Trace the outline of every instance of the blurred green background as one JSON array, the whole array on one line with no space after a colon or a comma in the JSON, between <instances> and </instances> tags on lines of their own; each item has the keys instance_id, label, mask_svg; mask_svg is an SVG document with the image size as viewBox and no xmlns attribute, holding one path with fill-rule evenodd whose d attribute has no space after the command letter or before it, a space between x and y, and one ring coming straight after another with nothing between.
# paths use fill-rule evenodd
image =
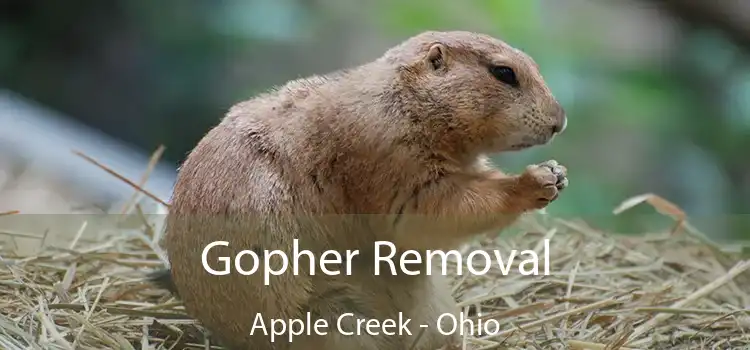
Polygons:
<instances>
[{"instance_id":1,"label":"blurred green background","mask_svg":"<svg viewBox=\"0 0 750 350\"><path fill-rule=\"evenodd\" d=\"M519 171L526 164L554 158L569 167L571 186L549 212L555 215L584 218L599 228L624 232L642 232L669 223L646 207L615 217L611 210L628 197L651 191L681 206L702 230L715 238L748 237L750 222L744 214L750 212L750 123L750 1L642 0L615 1L577 0L496 0L462 1L447 0L373 1L333 0L112 0L71 0L60 2L29 0L0 1L0 86L82 121L148 153L163 143L167 148L164 158L175 166L232 104L293 78L335 70L374 59L388 47L420 31L457 29L480 31L497 36L532 55L569 115L568 130L551 145L498 158L498 164L510 171Z\"/></svg>"}]
</instances>

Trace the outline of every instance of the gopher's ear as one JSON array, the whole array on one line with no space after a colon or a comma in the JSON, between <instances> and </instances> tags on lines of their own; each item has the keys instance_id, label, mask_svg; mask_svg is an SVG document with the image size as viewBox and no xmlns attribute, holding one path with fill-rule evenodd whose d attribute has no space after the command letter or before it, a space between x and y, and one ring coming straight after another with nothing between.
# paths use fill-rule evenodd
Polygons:
<instances>
[{"instance_id":1,"label":"gopher's ear","mask_svg":"<svg viewBox=\"0 0 750 350\"><path fill-rule=\"evenodd\" d=\"M447 63L447 50L446 46L441 43L434 43L430 48L427 53L425 57L425 63L429 68L433 70L437 70L441 69L445 67Z\"/></svg>"}]
</instances>

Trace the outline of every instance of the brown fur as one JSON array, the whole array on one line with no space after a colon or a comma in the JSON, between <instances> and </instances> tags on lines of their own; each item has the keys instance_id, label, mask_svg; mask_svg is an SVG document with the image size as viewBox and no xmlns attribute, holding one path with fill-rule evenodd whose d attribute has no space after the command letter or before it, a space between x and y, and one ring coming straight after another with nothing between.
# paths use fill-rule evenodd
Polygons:
<instances>
[{"instance_id":1,"label":"brown fur","mask_svg":"<svg viewBox=\"0 0 750 350\"><path fill-rule=\"evenodd\" d=\"M419 322L434 324L439 314L458 311L444 276L373 276L371 257L375 240L391 240L400 249L452 249L473 236L507 227L522 213L547 206L567 184L564 167L552 163L530 166L522 175L507 175L490 167L485 154L520 149L549 142L564 127L565 115L530 57L495 38L470 32L426 32L411 38L374 61L349 70L297 80L234 106L222 121L203 138L183 163L174 191L164 242L171 266L172 281L188 312L232 349L346 350L351 349L406 350L420 331ZM291 251L293 238L299 239L302 248L313 251L359 249L362 255L354 260L352 276L325 276L317 269L316 275L288 273L274 278L269 286L263 285L262 274L211 276L201 266L201 250L216 239L230 241L230 247L216 247L208 260L215 263L218 256L233 256L243 249ZM278 340L272 345L264 334L249 335L256 312L266 318L298 318L308 311L329 321L331 333L323 337L298 338L290 344ZM342 336L335 333L336 316L349 311L366 318L394 319L400 311L411 320L413 336ZM488 70L487 63L511 66L515 71L521 86L515 88L496 79ZM436 349L458 338L441 336L432 326L426 330L417 349Z\"/></svg>"}]
</instances>

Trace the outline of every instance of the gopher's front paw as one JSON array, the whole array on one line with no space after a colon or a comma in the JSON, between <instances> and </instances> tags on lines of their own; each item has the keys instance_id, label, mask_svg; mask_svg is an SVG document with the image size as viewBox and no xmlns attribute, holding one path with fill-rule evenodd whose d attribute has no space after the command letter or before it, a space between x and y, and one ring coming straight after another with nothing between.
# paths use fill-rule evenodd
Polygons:
<instances>
[{"instance_id":1,"label":"gopher's front paw","mask_svg":"<svg viewBox=\"0 0 750 350\"><path fill-rule=\"evenodd\" d=\"M544 208L553 201L558 198L560 192L568 186L567 170L564 166L560 165L554 160L550 160L543 163L534 165L529 165L519 179L519 195L523 197L525 203L527 203L530 210Z\"/></svg>"}]
</instances>

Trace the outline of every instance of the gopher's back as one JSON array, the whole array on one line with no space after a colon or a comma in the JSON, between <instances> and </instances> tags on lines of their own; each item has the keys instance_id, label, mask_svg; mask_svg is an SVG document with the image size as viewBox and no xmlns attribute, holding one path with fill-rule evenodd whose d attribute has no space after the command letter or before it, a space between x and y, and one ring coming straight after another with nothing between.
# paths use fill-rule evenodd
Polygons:
<instances>
[{"instance_id":1,"label":"gopher's back","mask_svg":"<svg viewBox=\"0 0 750 350\"><path fill-rule=\"evenodd\" d=\"M322 104L317 101L306 101L306 97L319 98L326 92L316 89L302 90L298 88L256 98L239 104L232 109L219 125L209 131L189 155L181 167L174 191L163 244L170 260L173 280L188 311L229 344L238 346L250 343L260 349L270 344L262 332L253 337L248 336L257 311L265 318L297 318L313 290L313 281L304 273L310 269L301 266L299 275L286 274L274 278L268 287L263 284L262 274L242 275L233 270L225 276L210 275L201 263L202 250L213 241L228 241L228 246L213 247L206 259L214 270L223 270L219 257L234 257L242 250L274 250L291 251L292 239L298 239L302 248L317 252L330 249L355 249L375 240L366 225L352 213L384 213L389 210L383 188L394 188L387 171L380 170L388 161L382 163L370 161L387 138L364 139L356 136L371 127L346 116L346 107ZM248 305L238 309L238 304Z\"/></svg>"},{"instance_id":2,"label":"gopher's back","mask_svg":"<svg viewBox=\"0 0 750 350\"><path fill-rule=\"evenodd\" d=\"M271 345L262 337L250 337L249 330L256 312L278 317L294 317L297 312L295 298L300 302L306 298L304 294L293 294L297 288L304 289L296 280L280 278L269 286L264 287L259 275L242 276L233 269L228 275L216 276L209 274L202 264L201 255L204 248L214 241L227 241L229 247L215 246L207 256L207 262L214 270L225 270L229 264L220 264L220 257L232 257L242 250L248 249L260 252L264 249L274 249L285 244L283 236L274 233L274 228L281 225L284 217L281 212L292 196L291 186L282 180L283 172L269 160L269 151L252 143L253 134L243 135L234 129L229 119L214 128L201 140L182 165L175 185L163 245L169 258L173 282L188 312L216 334L230 348L246 348L248 343L262 350ZM286 300L272 299L269 295L283 296ZM241 304L247 305L239 310Z\"/></svg>"}]
</instances>

